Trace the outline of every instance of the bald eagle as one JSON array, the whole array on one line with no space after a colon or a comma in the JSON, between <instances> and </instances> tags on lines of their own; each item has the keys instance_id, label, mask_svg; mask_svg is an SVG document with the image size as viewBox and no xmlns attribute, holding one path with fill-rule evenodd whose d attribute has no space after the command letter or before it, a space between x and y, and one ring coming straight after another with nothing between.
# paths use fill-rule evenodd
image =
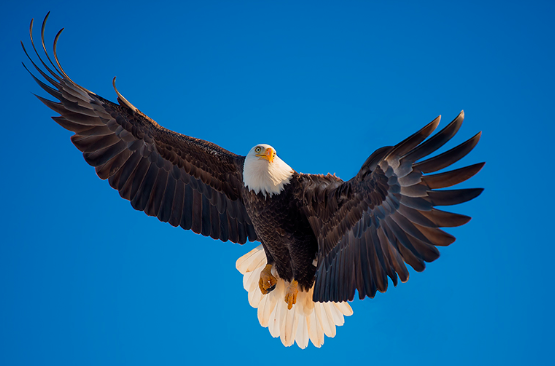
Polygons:
<instances>
[{"instance_id":1,"label":"bald eagle","mask_svg":"<svg viewBox=\"0 0 555 366\"><path fill-rule=\"evenodd\" d=\"M380 148L368 157L355 177L345 182L334 175L315 175L298 173L280 158L272 146L258 143L244 156L234 154L212 143L165 129L136 108L119 93L113 81L119 104L115 104L73 82L60 65L56 52L56 46L61 30L54 39L54 63L45 49L44 34L47 15L42 24L41 41L49 65L40 56L33 41L33 20L30 26L31 44L42 66L38 66L23 47L27 57L46 83L31 74L38 84L58 102L36 96L59 115L52 120L73 133L71 140L100 178L109 182L132 207L171 225L216 239L240 244L257 240L261 245L237 260L236 267L242 273L250 304L258 310L259 322L287 346L295 342L304 349L310 340L318 348L323 344L325 335L333 338L336 329L352 311L347 302L353 300L357 291L360 300L388 290L388 276L394 285L408 280L409 274L405 262L419 272L440 256L437 247L449 245L456 239L439 228L460 226L468 222L470 217L440 210L436 206L454 205L476 198L483 189L436 190L455 185L473 176L483 167L481 163L437 174L429 174L450 166L469 153L477 144L480 133L461 144L437 156L429 157L456 134L465 118L463 112L439 132L429 138L440 122L438 117L414 134L397 144Z\"/></svg>"}]
</instances>

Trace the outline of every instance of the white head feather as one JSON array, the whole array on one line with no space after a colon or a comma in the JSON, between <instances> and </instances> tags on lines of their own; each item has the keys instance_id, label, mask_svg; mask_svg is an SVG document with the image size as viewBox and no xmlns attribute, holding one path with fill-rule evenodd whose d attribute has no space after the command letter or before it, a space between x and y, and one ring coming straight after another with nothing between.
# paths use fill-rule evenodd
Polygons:
<instances>
[{"instance_id":1,"label":"white head feather","mask_svg":"<svg viewBox=\"0 0 555 366\"><path fill-rule=\"evenodd\" d=\"M243 181L246 187L256 193L261 192L264 196L269 195L278 194L283 190L285 185L289 183L294 171L294 170L283 161L275 154L275 150L272 146L265 144L260 144L253 147L247 155L244 164L243 177ZM273 157L272 162L263 156L270 150Z\"/></svg>"}]
</instances>

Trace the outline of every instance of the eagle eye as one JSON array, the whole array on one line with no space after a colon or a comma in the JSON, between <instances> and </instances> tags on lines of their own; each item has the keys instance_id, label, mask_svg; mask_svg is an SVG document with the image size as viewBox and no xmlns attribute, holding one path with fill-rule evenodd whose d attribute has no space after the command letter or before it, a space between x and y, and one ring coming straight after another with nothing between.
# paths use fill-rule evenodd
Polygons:
<instances>
[{"instance_id":1,"label":"eagle eye","mask_svg":"<svg viewBox=\"0 0 555 366\"><path fill-rule=\"evenodd\" d=\"M255 150L256 153L259 153L261 151L261 147L256 147Z\"/></svg>"}]
</instances>

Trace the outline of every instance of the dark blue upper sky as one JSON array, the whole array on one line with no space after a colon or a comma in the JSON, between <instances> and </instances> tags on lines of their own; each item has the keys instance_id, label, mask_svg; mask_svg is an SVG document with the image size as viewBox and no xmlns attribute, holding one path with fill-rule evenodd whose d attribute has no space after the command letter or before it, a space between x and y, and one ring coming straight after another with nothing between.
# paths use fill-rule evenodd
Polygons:
<instances>
[{"instance_id":1,"label":"dark blue upper sky","mask_svg":"<svg viewBox=\"0 0 555 366\"><path fill-rule=\"evenodd\" d=\"M555 6L549 1L418 1L349 1L217 1L177 2L15 2L4 5L0 28L3 138L1 148L2 235L0 241L0 365L183 365L198 361L232 364L350 362L392 365L549 364L548 351L553 342L553 289L550 266L555 253L552 234L553 136ZM442 127L464 109L467 120L449 148L483 130L481 144L456 167L486 161L485 169L462 186L486 188L481 197L452 210L474 217L468 225L450 230L458 239L421 273L411 272L410 281L373 298L351 303L355 313L321 349L286 348L257 323L256 310L250 307L234 261L255 246L224 243L178 229L138 212L95 174L69 140L71 134L49 119L55 115L30 93L45 95L19 63L25 59L18 40L30 45L27 32L30 19L34 17L37 38L43 16L52 10L46 34L49 50L56 31L66 27L57 49L65 70L75 81L107 99L116 100L110 80L117 75L119 89L128 100L166 128L211 141L244 156L255 143L270 143L290 166L303 173L332 173L349 180L376 148L397 143L442 113Z\"/></svg>"}]
</instances>

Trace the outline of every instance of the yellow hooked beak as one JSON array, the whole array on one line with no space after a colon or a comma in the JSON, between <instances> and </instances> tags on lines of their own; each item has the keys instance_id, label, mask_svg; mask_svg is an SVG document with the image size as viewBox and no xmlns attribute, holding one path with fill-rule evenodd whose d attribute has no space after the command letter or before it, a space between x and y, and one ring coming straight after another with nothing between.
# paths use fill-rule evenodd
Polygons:
<instances>
[{"instance_id":1,"label":"yellow hooked beak","mask_svg":"<svg viewBox=\"0 0 555 366\"><path fill-rule=\"evenodd\" d=\"M271 148L266 148L265 151L255 155L258 157L260 158L258 159L262 159L266 160L271 163L273 162L275 155L275 153L273 149Z\"/></svg>"}]
</instances>

